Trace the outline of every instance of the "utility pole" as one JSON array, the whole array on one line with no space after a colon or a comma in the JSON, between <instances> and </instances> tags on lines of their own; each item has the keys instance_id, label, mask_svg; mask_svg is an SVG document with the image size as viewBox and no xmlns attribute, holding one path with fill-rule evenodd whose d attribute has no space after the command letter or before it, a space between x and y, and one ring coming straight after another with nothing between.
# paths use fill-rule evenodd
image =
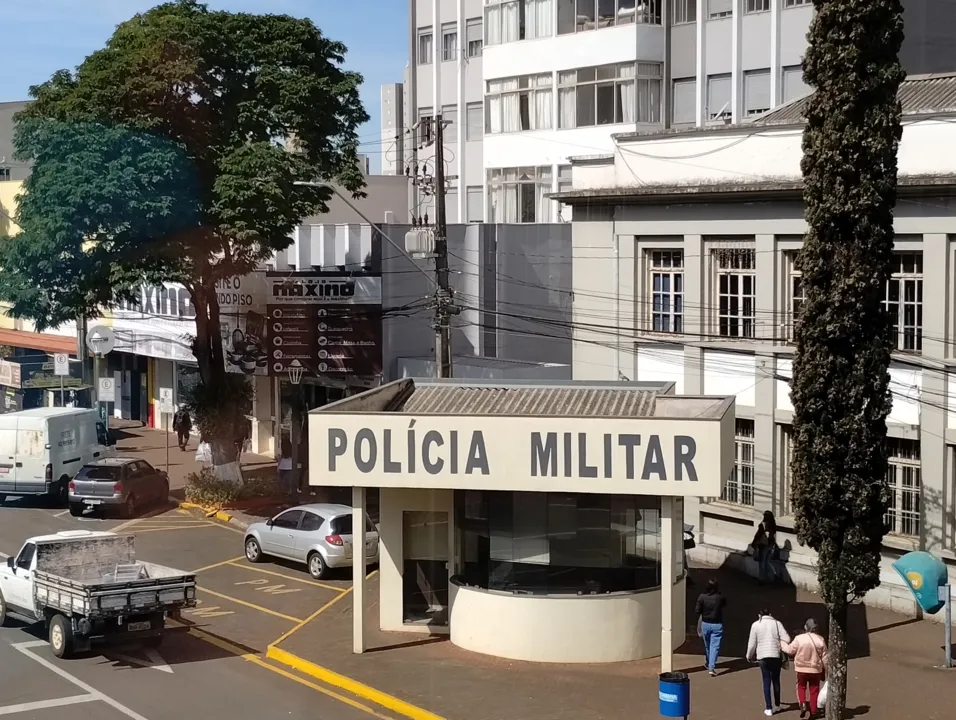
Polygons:
<instances>
[{"instance_id":1,"label":"utility pole","mask_svg":"<svg viewBox=\"0 0 956 720\"><path fill-rule=\"evenodd\" d=\"M450 327L450 319L452 299L449 281L444 160L444 123L441 114L436 114L434 131L435 135L435 205L436 209L435 228L435 266L438 288L436 292L436 361L439 378L453 378Z\"/></svg>"}]
</instances>

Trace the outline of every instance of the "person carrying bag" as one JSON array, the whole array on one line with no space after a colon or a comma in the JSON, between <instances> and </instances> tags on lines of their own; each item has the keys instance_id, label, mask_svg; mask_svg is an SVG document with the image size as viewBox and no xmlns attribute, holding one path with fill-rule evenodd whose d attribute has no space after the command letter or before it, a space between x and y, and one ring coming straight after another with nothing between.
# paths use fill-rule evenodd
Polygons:
<instances>
[{"instance_id":1,"label":"person carrying bag","mask_svg":"<svg viewBox=\"0 0 956 720\"><path fill-rule=\"evenodd\" d=\"M826 642L817 632L817 623L812 618L807 620L804 626L805 632L796 636L792 643L784 643L780 646L786 654L793 657L797 678L797 695L801 710L800 716L802 720L818 717L819 706L825 705L826 691L824 679L828 660Z\"/></svg>"},{"instance_id":2,"label":"person carrying bag","mask_svg":"<svg viewBox=\"0 0 956 720\"><path fill-rule=\"evenodd\" d=\"M782 649L784 644L790 642L790 637L781 623L773 617L767 609L763 609L758 613L758 618L751 627L746 656L748 661L757 663L761 670L766 717L782 711L780 676L784 666L783 659L786 657Z\"/></svg>"}]
</instances>

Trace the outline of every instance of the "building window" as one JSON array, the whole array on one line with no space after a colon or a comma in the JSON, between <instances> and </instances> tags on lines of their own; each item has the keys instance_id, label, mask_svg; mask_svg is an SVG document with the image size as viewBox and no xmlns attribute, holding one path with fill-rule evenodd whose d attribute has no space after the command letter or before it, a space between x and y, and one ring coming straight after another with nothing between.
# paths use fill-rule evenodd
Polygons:
<instances>
[{"instance_id":1,"label":"building window","mask_svg":"<svg viewBox=\"0 0 956 720\"><path fill-rule=\"evenodd\" d=\"M562 165L558 167L557 190L560 193L567 192L573 189L572 176L572 169L571 165ZM570 206L556 201L558 206L559 220L565 209L570 210ZM570 221L570 215L565 219Z\"/></svg>"},{"instance_id":2,"label":"building window","mask_svg":"<svg viewBox=\"0 0 956 720\"><path fill-rule=\"evenodd\" d=\"M455 526L461 549L461 581L468 585L518 594L549 595L601 594L653 588L660 586L660 499L652 496L626 496L591 494L484 491L455 491Z\"/></svg>"},{"instance_id":3,"label":"building window","mask_svg":"<svg viewBox=\"0 0 956 720\"><path fill-rule=\"evenodd\" d=\"M791 467L793 459L793 430L791 426L782 426L782 466L780 469L781 485L781 503L782 515L787 516L792 515L793 511L793 506L791 497L793 484L793 477Z\"/></svg>"},{"instance_id":4,"label":"building window","mask_svg":"<svg viewBox=\"0 0 956 720\"><path fill-rule=\"evenodd\" d=\"M552 172L550 166L510 168L488 170L488 199L490 223L520 223L551 222L551 200L545 196L552 192Z\"/></svg>"},{"instance_id":5,"label":"building window","mask_svg":"<svg viewBox=\"0 0 956 720\"><path fill-rule=\"evenodd\" d=\"M567 34L635 23L661 25L661 0L585 0L557 0L557 34Z\"/></svg>"},{"instance_id":6,"label":"building window","mask_svg":"<svg viewBox=\"0 0 956 720\"><path fill-rule=\"evenodd\" d=\"M483 43L483 30L482 17L469 19L466 22L467 58L473 58L481 56Z\"/></svg>"},{"instance_id":7,"label":"building window","mask_svg":"<svg viewBox=\"0 0 956 720\"><path fill-rule=\"evenodd\" d=\"M442 60L446 62L456 60L458 52L458 36L455 24L449 24L442 27Z\"/></svg>"},{"instance_id":8,"label":"building window","mask_svg":"<svg viewBox=\"0 0 956 720\"><path fill-rule=\"evenodd\" d=\"M500 79L487 82L485 131L492 134L552 128L553 88L553 76L549 73L544 74Z\"/></svg>"},{"instance_id":9,"label":"building window","mask_svg":"<svg viewBox=\"0 0 956 720\"><path fill-rule=\"evenodd\" d=\"M811 4L813 0L784 0L784 7L787 8L797 7Z\"/></svg>"},{"instance_id":10,"label":"building window","mask_svg":"<svg viewBox=\"0 0 956 720\"><path fill-rule=\"evenodd\" d=\"M673 0L673 24L692 23L697 21L697 0Z\"/></svg>"},{"instance_id":11,"label":"building window","mask_svg":"<svg viewBox=\"0 0 956 720\"><path fill-rule=\"evenodd\" d=\"M714 250L717 272L718 316L718 334L723 337L755 338L755 290L756 286L755 267L755 251L751 249L727 249Z\"/></svg>"},{"instance_id":12,"label":"building window","mask_svg":"<svg viewBox=\"0 0 956 720\"><path fill-rule=\"evenodd\" d=\"M8 167L0 167L0 181L11 181L11 169Z\"/></svg>"},{"instance_id":13,"label":"building window","mask_svg":"<svg viewBox=\"0 0 956 720\"><path fill-rule=\"evenodd\" d=\"M559 127L563 129L611 124L643 122L648 123L660 123L662 68L661 63L646 63L640 62L584 68L559 73Z\"/></svg>"},{"instance_id":14,"label":"building window","mask_svg":"<svg viewBox=\"0 0 956 720\"><path fill-rule=\"evenodd\" d=\"M679 250L656 250L649 253L650 265L650 284L651 296L652 330L656 332L668 332L683 333L683 252Z\"/></svg>"},{"instance_id":15,"label":"building window","mask_svg":"<svg viewBox=\"0 0 956 720\"><path fill-rule=\"evenodd\" d=\"M745 13L752 13L765 12L770 10L770 4L771 0L745 0Z\"/></svg>"},{"instance_id":16,"label":"building window","mask_svg":"<svg viewBox=\"0 0 956 720\"><path fill-rule=\"evenodd\" d=\"M553 0L485 0L485 40L488 45L495 45L529 39L548 37L552 35Z\"/></svg>"},{"instance_id":17,"label":"building window","mask_svg":"<svg viewBox=\"0 0 956 720\"><path fill-rule=\"evenodd\" d=\"M890 500L885 519L888 533L892 534L918 537L920 533L921 495L920 441L891 438L887 438L889 453L888 459L887 478L890 494Z\"/></svg>"},{"instance_id":18,"label":"building window","mask_svg":"<svg viewBox=\"0 0 956 720\"><path fill-rule=\"evenodd\" d=\"M483 103L480 102L476 103L468 103L466 106L466 141L480 141L483 136Z\"/></svg>"},{"instance_id":19,"label":"building window","mask_svg":"<svg viewBox=\"0 0 956 720\"><path fill-rule=\"evenodd\" d=\"M796 267L796 259L798 252L789 252L785 257L788 269L787 322L788 337L792 342L795 338L795 330L805 298L802 274Z\"/></svg>"},{"instance_id":20,"label":"building window","mask_svg":"<svg viewBox=\"0 0 956 720\"><path fill-rule=\"evenodd\" d=\"M433 133L432 122L434 115L434 109L431 107L420 107L418 111L418 116L417 143L421 146L429 144L433 138Z\"/></svg>"},{"instance_id":21,"label":"building window","mask_svg":"<svg viewBox=\"0 0 956 720\"><path fill-rule=\"evenodd\" d=\"M432 63L433 55L433 35L430 27L419 30L418 41L418 46L417 65L427 65Z\"/></svg>"},{"instance_id":22,"label":"building window","mask_svg":"<svg viewBox=\"0 0 956 720\"><path fill-rule=\"evenodd\" d=\"M457 142L459 127L457 106L454 105L442 106L442 119L445 124L444 135L444 139L446 143Z\"/></svg>"},{"instance_id":23,"label":"building window","mask_svg":"<svg viewBox=\"0 0 956 720\"><path fill-rule=\"evenodd\" d=\"M686 78L682 79L674 79L672 87L672 124L677 125L685 124L690 125L696 124L697 106L696 90L697 86L695 78Z\"/></svg>"},{"instance_id":24,"label":"building window","mask_svg":"<svg viewBox=\"0 0 956 720\"><path fill-rule=\"evenodd\" d=\"M731 17L733 13L733 4L734 0L707 0L708 4L708 19L715 19Z\"/></svg>"},{"instance_id":25,"label":"building window","mask_svg":"<svg viewBox=\"0 0 956 720\"><path fill-rule=\"evenodd\" d=\"M471 223L483 221L483 188L480 186L470 186L466 188L466 204L467 222Z\"/></svg>"},{"instance_id":26,"label":"building window","mask_svg":"<svg viewBox=\"0 0 956 720\"><path fill-rule=\"evenodd\" d=\"M805 83L803 77L803 70L801 65L783 67L783 102L787 103L807 95L811 92L810 86Z\"/></svg>"},{"instance_id":27,"label":"building window","mask_svg":"<svg viewBox=\"0 0 956 720\"><path fill-rule=\"evenodd\" d=\"M750 507L754 507L754 420L737 419L735 426L735 465L730 475L726 480L722 489L720 499L727 502Z\"/></svg>"},{"instance_id":28,"label":"building window","mask_svg":"<svg viewBox=\"0 0 956 720\"><path fill-rule=\"evenodd\" d=\"M923 294L923 270L921 253L895 253L894 258L894 270L887 281L884 305L890 316L894 331L894 347L898 350L916 352L920 352L922 348Z\"/></svg>"},{"instance_id":29,"label":"building window","mask_svg":"<svg viewBox=\"0 0 956 720\"><path fill-rule=\"evenodd\" d=\"M752 117L771 110L770 69L761 70L750 71L744 72L744 109L746 117Z\"/></svg>"},{"instance_id":30,"label":"building window","mask_svg":"<svg viewBox=\"0 0 956 720\"><path fill-rule=\"evenodd\" d=\"M732 95L731 88L732 78L731 74L711 75L707 79L707 117L710 121L725 118L731 116L731 103Z\"/></svg>"}]
</instances>

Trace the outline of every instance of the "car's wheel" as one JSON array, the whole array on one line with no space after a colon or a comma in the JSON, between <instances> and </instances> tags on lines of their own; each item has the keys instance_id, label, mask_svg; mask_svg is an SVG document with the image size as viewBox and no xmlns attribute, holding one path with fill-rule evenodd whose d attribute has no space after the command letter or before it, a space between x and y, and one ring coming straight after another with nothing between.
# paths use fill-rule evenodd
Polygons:
<instances>
[{"instance_id":1,"label":"car's wheel","mask_svg":"<svg viewBox=\"0 0 956 720\"><path fill-rule=\"evenodd\" d=\"M61 478L53 489L51 494L51 498L56 507L63 507L67 506L69 497L69 478L64 477Z\"/></svg>"},{"instance_id":2,"label":"car's wheel","mask_svg":"<svg viewBox=\"0 0 956 720\"><path fill-rule=\"evenodd\" d=\"M84 507L82 503L70 503L69 508L71 516L75 517L79 517L83 515L84 511Z\"/></svg>"},{"instance_id":3,"label":"car's wheel","mask_svg":"<svg viewBox=\"0 0 956 720\"><path fill-rule=\"evenodd\" d=\"M2 627L5 623L7 615L7 610L4 598L3 597L2 592L0 592L0 627Z\"/></svg>"},{"instance_id":4,"label":"car's wheel","mask_svg":"<svg viewBox=\"0 0 956 720\"><path fill-rule=\"evenodd\" d=\"M169 482L164 482L161 489L161 493L159 499L159 505L164 506L169 502L170 492Z\"/></svg>"},{"instance_id":5,"label":"car's wheel","mask_svg":"<svg viewBox=\"0 0 956 720\"><path fill-rule=\"evenodd\" d=\"M308 557L308 569L310 574L314 579L319 580L327 577L329 568L321 554L317 551L313 551Z\"/></svg>"},{"instance_id":6,"label":"car's wheel","mask_svg":"<svg viewBox=\"0 0 956 720\"><path fill-rule=\"evenodd\" d=\"M6 496L1 494L0 495L0 505L1 505L5 502Z\"/></svg>"},{"instance_id":7,"label":"car's wheel","mask_svg":"<svg viewBox=\"0 0 956 720\"><path fill-rule=\"evenodd\" d=\"M254 537L248 537L245 541L245 555L247 560L252 563L257 563L262 562L263 556L260 545Z\"/></svg>"},{"instance_id":8,"label":"car's wheel","mask_svg":"<svg viewBox=\"0 0 956 720\"><path fill-rule=\"evenodd\" d=\"M135 517L136 509L136 501L133 495L129 495L123 507L122 514L125 519L130 519Z\"/></svg>"},{"instance_id":9,"label":"car's wheel","mask_svg":"<svg viewBox=\"0 0 956 720\"><path fill-rule=\"evenodd\" d=\"M51 619L49 629L49 641L53 654L57 657L62 659L69 658L73 649L73 633L70 621L62 615L57 614Z\"/></svg>"}]
</instances>

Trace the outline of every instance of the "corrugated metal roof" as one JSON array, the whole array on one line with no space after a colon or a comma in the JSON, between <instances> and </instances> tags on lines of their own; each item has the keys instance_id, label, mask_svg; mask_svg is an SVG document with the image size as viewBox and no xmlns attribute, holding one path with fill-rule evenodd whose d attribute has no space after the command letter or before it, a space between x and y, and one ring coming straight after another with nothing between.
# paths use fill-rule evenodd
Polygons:
<instances>
[{"instance_id":1,"label":"corrugated metal roof","mask_svg":"<svg viewBox=\"0 0 956 720\"><path fill-rule=\"evenodd\" d=\"M898 95L904 115L911 115L937 113L956 113L956 73L921 75L909 77L901 84ZM803 123L805 109L810 96L806 96L765 114L753 121L754 126Z\"/></svg>"},{"instance_id":2,"label":"corrugated metal roof","mask_svg":"<svg viewBox=\"0 0 956 720\"><path fill-rule=\"evenodd\" d=\"M402 409L404 413L431 414L540 416L620 417L649 416L654 414L657 392L644 390L540 387L542 388L433 386L417 387Z\"/></svg>"}]
</instances>

